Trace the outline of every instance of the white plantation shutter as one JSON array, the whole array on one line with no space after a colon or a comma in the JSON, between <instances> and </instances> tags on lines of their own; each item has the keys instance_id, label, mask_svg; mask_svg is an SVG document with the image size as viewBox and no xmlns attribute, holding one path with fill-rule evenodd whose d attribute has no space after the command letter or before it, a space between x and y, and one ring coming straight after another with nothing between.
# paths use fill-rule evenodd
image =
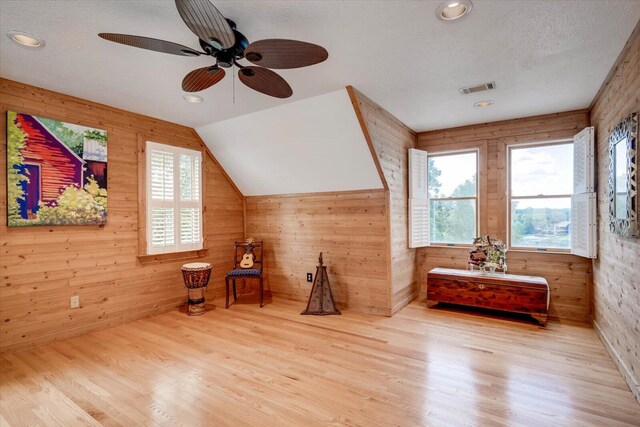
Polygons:
<instances>
[{"instance_id":1,"label":"white plantation shutter","mask_svg":"<svg viewBox=\"0 0 640 427\"><path fill-rule=\"evenodd\" d=\"M426 246L430 245L429 226L428 172L428 159L427 152L423 150L413 149L409 149L409 207L408 211L409 219L409 247L413 248Z\"/></svg>"},{"instance_id":2,"label":"white plantation shutter","mask_svg":"<svg viewBox=\"0 0 640 427\"><path fill-rule=\"evenodd\" d=\"M201 157L201 152L152 142L147 142L146 154L147 166L147 254L154 254L201 249L203 244L202 233L202 199L201 190L202 186Z\"/></svg>"},{"instance_id":3,"label":"white plantation shutter","mask_svg":"<svg viewBox=\"0 0 640 427\"><path fill-rule=\"evenodd\" d=\"M571 250L573 254L588 258L596 258L597 254L596 235L596 192L576 194L572 196L571 215Z\"/></svg>"},{"instance_id":4,"label":"white plantation shutter","mask_svg":"<svg viewBox=\"0 0 640 427\"><path fill-rule=\"evenodd\" d=\"M571 253L580 256L590 258L597 258L597 231L596 210L597 200L595 191L594 154L595 147L594 140L594 127L587 127L574 136L574 145L573 194L571 204Z\"/></svg>"},{"instance_id":5,"label":"white plantation shutter","mask_svg":"<svg viewBox=\"0 0 640 427\"><path fill-rule=\"evenodd\" d=\"M594 127L587 127L574 136L574 143L573 147L574 155L574 186L573 193L576 194L594 192L595 177L594 170Z\"/></svg>"}]
</instances>

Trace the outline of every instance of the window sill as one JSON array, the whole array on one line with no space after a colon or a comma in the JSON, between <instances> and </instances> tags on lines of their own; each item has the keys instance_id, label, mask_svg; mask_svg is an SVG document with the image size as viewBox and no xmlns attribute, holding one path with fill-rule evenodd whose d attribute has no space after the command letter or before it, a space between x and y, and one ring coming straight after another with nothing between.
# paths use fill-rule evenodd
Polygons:
<instances>
[{"instance_id":1,"label":"window sill","mask_svg":"<svg viewBox=\"0 0 640 427\"><path fill-rule=\"evenodd\" d=\"M558 254L571 255L571 249L548 249L541 251L536 249L516 248L508 248L507 253L511 252L526 253L549 254Z\"/></svg>"},{"instance_id":2,"label":"window sill","mask_svg":"<svg viewBox=\"0 0 640 427\"><path fill-rule=\"evenodd\" d=\"M424 247L428 248L431 247L435 248L439 248L468 249L472 249L473 247L472 245L454 244L438 243L434 243Z\"/></svg>"},{"instance_id":3,"label":"window sill","mask_svg":"<svg viewBox=\"0 0 640 427\"><path fill-rule=\"evenodd\" d=\"M205 248L206 249L201 249L188 251L167 253L148 255L139 255L137 257L141 264L148 264L162 262L167 261L184 260L188 259L201 258L207 256L209 250Z\"/></svg>"}]
</instances>

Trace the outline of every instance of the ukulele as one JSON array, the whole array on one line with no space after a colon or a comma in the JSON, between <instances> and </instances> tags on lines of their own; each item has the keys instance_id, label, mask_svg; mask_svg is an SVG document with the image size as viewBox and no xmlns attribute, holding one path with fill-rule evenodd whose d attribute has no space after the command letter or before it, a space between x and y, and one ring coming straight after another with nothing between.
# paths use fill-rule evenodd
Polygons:
<instances>
[{"instance_id":1,"label":"ukulele","mask_svg":"<svg viewBox=\"0 0 640 427\"><path fill-rule=\"evenodd\" d=\"M240 262L240 267L245 269L253 267L254 263L255 256L253 253L253 248L254 238L248 238L246 242L247 246L245 247L245 251Z\"/></svg>"}]
</instances>

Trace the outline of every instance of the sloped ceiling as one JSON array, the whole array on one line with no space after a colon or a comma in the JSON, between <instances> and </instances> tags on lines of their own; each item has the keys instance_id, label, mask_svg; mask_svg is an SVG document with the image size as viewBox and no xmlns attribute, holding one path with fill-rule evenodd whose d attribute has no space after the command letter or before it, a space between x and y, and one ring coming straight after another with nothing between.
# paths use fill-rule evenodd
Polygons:
<instances>
[{"instance_id":1,"label":"sloped ceiling","mask_svg":"<svg viewBox=\"0 0 640 427\"><path fill-rule=\"evenodd\" d=\"M210 64L209 58L187 58L140 50L98 39L97 32L120 32L160 38L197 48L196 38L183 24L172 0L0 0L0 29L29 31L45 38L48 44L41 50L31 50L13 44L4 34L0 34L1 76L193 127L201 126L326 93L353 85L416 131L420 131L562 111L588 107L640 16L640 0L474 0L473 13L457 22L443 23L436 18L435 9L442 0L341 1L211 0L224 15L235 20L239 28L251 41L274 37L306 40L326 47L330 55L326 62L309 68L277 71L289 81L295 93L289 100L274 99L255 92L235 80L235 103L231 76L201 93L206 102L195 106L182 101L181 80L190 70ZM461 96L458 87L496 80L497 88L494 92ZM488 98L497 101L493 107L480 109L472 107L475 101Z\"/></svg>"},{"instance_id":2,"label":"sloped ceiling","mask_svg":"<svg viewBox=\"0 0 640 427\"><path fill-rule=\"evenodd\" d=\"M199 135L240 190L246 196L341 191L384 188L346 89L342 90L196 128Z\"/></svg>"}]
</instances>

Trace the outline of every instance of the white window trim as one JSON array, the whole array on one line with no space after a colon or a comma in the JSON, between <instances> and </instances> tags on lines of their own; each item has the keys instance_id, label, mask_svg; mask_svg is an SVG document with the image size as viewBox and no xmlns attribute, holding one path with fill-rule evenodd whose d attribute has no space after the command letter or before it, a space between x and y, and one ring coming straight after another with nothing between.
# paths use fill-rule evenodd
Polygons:
<instances>
[{"instance_id":1,"label":"white window trim","mask_svg":"<svg viewBox=\"0 0 640 427\"><path fill-rule=\"evenodd\" d=\"M146 254L151 255L185 252L203 249L204 226L203 175L202 152L198 150L193 150L150 141L146 141L145 158L146 168L145 172L146 218L146 239L147 243ZM154 149L174 153L174 187L173 201L156 201L151 198L151 153ZM174 208L174 246L152 247L152 213L154 207ZM181 154L195 157L199 163L199 188L198 201L180 201L180 173L179 160ZM190 244L180 244L180 208L198 208L200 213L200 234L198 242Z\"/></svg>"},{"instance_id":2,"label":"white window trim","mask_svg":"<svg viewBox=\"0 0 640 427\"><path fill-rule=\"evenodd\" d=\"M476 153L476 195L473 197L462 197L436 198L429 196L429 203L431 200L440 201L445 201L449 200L453 201L458 200L475 200L475 204L476 208L475 213L475 237L479 235L480 223L480 158L480 152L479 148L470 148L468 149L453 150L447 151L429 152L428 158L472 153ZM441 247L471 247L473 242L465 243L440 242L431 240L430 246ZM428 179L427 181L427 194L428 192Z\"/></svg>"},{"instance_id":3,"label":"white window trim","mask_svg":"<svg viewBox=\"0 0 640 427\"><path fill-rule=\"evenodd\" d=\"M507 160L506 165L507 173L506 192L505 196L506 202L506 231L507 241L506 243L508 250L527 252L560 253L571 253L571 248L545 247L533 247L511 246L511 240L512 235L511 228L511 203L512 199L538 199L565 198L572 199L573 193L558 195L517 196L512 196L511 191L511 154L513 149L531 148L547 146L570 144L574 142L572 138L563 139L540 142L520 143L507 144Z\"/></svg>"}]
</instances>

